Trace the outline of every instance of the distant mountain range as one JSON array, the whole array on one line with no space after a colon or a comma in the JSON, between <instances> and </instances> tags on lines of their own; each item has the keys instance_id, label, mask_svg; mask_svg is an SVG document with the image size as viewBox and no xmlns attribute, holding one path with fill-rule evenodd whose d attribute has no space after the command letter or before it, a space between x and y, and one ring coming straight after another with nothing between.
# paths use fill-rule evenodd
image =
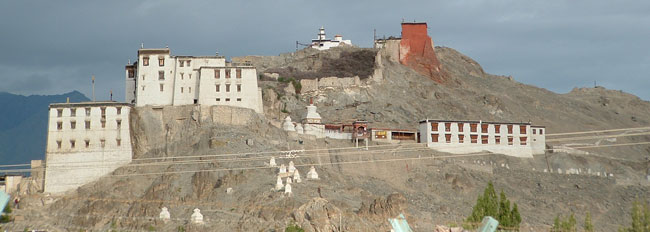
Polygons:
<instances>
[{"instance_id":1,"label":"distant mountain range","mask_svg":"<svg viewBox=\"0 0 650 232\"><path fill-rule=\"evenodd\" d=\"M59 95L33 95L29 96L17 95L4 92L0 92L0 164L19 164L28 163L32 160L41 159L45 159L45 152L47 133L48 113L49 103L65 103L68 97L71 102L89 101L89 99L81 93L77 91L71 92Z\"/></svg>"}]
</instances>

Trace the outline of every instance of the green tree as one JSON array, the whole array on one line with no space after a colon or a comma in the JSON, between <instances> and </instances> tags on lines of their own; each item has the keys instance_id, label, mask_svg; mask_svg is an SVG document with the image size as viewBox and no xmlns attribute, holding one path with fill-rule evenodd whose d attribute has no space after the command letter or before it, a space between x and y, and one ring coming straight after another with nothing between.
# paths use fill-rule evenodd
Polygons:
<instances>
[{"instance_id":1,"label":"green tree","mask_svg":"<svg viewBox=\"0 0 650 232\"><path fill-rule=\"evenodd\" d=\"M631 227L618 229L619 231L628 232L650 232L650 210L647 202L643 202L643 205L641 202L635 201L632 208L631 216L632 222Z\"/></svg>"},{"instance_id":2,"label":"green tree","mask_svg":"<svg viewBox=\"0 0 650 232\"><path fill-rule=\"evenodd\" d=\"M5 213L1 216L0 217L0 223L7 223L11 221L11 217L10 215L12 212L10 205L11 204L7 204L3 211Z\"/></svg>"},{"instance_id":3,"label":"green tree","mask_svg":"<svg viewBox=\"0 0 650 232\"><path fill-rule=\"evenodd\" d=\"M490 181L484 191L483 194L478 196L474 207L472 208L472 212L466 220L467 223L466 228L476 228L478 223L480 223L485 216L490 216L499 221L499 225L505 227L518 228L521 222L521 218L516 203L511 210L510 206L511 206L510 202L502 190L498 197L491 181Z\"/></svg>"},{"instance_id":4,"label":"green tree","mask_svg":"<svg viewBox=\"0 0 650 232\"><path fill-rule=\"evenodd\" d=\"M569 217L565 218L564 218L560 215L556 216L553 226L551 229L552 232L573 232L578 231L576 227L577 223L574 214L572 213Z\"/></svg>"},{"instance_id":5,"label":"green tree","mask_svg":"<svg viewBox=\"0 0 650 232\"><path fill-rule=\"evenodd\" d=\"M587 212L585 218L584 225L584 231L587 232L593 232L594 230L594 229L591 218L590 212Z\"/></svg>"}]
</instances>

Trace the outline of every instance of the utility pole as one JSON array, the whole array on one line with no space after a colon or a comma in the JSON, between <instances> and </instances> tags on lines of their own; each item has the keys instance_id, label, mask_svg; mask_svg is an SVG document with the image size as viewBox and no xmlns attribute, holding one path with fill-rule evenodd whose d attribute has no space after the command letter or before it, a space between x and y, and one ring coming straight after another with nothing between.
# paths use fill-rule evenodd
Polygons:
<instances>
[{"instance_id":1,"label":"utility pole","mask_svg":"<svg viewBox=\"0 0 650 232\"><path fill-rule=\"evenodd\" d=\"M94 103L95 99L95 76L93 75L91 76L92 82L92 100Z\"/></svg>"}]
</instances>

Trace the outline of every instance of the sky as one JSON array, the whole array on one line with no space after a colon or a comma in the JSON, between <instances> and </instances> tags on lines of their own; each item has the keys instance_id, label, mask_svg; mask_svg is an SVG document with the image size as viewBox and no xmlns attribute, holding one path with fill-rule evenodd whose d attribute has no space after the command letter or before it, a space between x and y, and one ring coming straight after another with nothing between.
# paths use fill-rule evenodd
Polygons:
<instances>
[{"instance_id":1,"label":"sky","mask_svg":"<svg viewBox=\"0 0 650 232\"><path fill-rule=\"evenodd\" d=\"M452 47L479 62L487 73L511 76L517 81L548 89L558 93L566 93L575 87L592 87L597 85L634 94L645 100L650 100L650 1L572 0L525 1L519 0L463 0L441 1L424 0L412 1L361 0L353 1L247 0L231 1L195 0L176 1L160 0L101 1L75 0L60 1L32 0L0 0L0 92L28 95L58 94L77 90L91 98L91 75L96 76L96 100L107 100L113 91L114 100L124 101L124 67L130 59L135 61L138 49L143 42L145 48L160 48L169 46L173 55L213 55L217 52L228 57L248 55L274 55L295 51L295 41L306 43L315 38L319 27L324 26L329 37L339 33L359 47L372 47L373 29L379 36L399 36L401 21L428 22L429 32L436 46Z\"/></svg>"}]
</instances>

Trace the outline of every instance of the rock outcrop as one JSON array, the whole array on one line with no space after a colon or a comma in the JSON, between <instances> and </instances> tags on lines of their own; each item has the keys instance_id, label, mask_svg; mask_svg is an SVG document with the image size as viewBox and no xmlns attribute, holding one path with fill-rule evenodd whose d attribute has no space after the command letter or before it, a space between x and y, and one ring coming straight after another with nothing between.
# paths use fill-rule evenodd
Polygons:
<instances>
[{"instance_id":1,"label":"rock outcrop","mask_svg":"<svg viewBox=\"0 0 650 232\"><path fill-rule=\"evenodd\" d=\"M339 231L339 223L342 211L338 208L330 203L325 198L313 198L308 202L299 207L298 209L293 212L293 216L296 223L306 231L324 232L335 231Z\"/></svg>"}]
</instances>

